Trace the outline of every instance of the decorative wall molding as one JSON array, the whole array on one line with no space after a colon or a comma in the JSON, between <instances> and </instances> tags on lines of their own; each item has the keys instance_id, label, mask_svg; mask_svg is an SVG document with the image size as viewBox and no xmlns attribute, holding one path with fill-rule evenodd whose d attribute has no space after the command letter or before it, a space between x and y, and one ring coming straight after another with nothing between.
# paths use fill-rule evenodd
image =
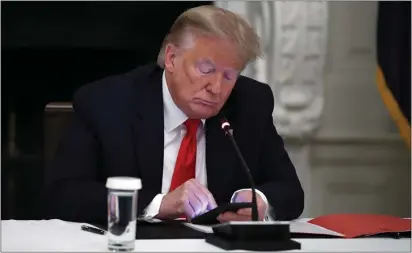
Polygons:
<instances>
[{"instance_id":1,"label":"decorative wall molding","mask_svg":"<svg viewBox=\"0 0 412 253\"><path fill-rule=\"evenodd\" d=\"M274 93L276 104L273 114L274 118L274 122L278 130L283 136L305 138L312 137L315 131L319 126L324 104L324 65L326 54L327 27L328 11L327 2L295 2L275 1L275 47L273 57L275 60L275 71L271 72L272 74L271 82Z\"/></svg>"},{"instance_id":2,"label":"decorative wall molding","mask_svg":"<svg viewBox=\"0 0 412 253\"><path fill-rule=\"evenodd\" d=\"M313 138L313 143L321 145L323 144L346 145L360 145L362 146L367 145L371 145L388 146L386 147L394 146L398 146L402 147L407 148L406 144L403 140L398 133L392 134L380 134L382 135L363 133L365 132L359 133L343 133L341 131L334 133L324 134L318 135Z\"/></svg>"},{"instance_id":3,"label":"decorative wall molding","mask_svg":"<svg viewBox=\"0 0 412 253\"><path fill-rule=\"evenodd\" d=\"M371 167L379 170L385 167L389 167L394 171L401 170L407 168L409 171L410 165L410 157L408 156L409 150L405 143L401 140L398 142L354 142L350 143L332 142L320 142L312 146L311 155L312 166L315 168L320 167L331 167L335 168L344 166L345 167L357 166L360 167Z\"/></svg>"}]
</instances>

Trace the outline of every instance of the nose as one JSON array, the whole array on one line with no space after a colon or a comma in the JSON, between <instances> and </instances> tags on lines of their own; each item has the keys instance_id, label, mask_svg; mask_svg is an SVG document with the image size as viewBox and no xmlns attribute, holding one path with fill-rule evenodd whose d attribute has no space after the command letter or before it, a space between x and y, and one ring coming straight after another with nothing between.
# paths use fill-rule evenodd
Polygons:
<instances>
[{"instance_id":1,"label":"nose","mask_svg":"<svg viewBox=\"0 0 412 253\"><path fill-rule=\"evenodd\" d=\"M223 75L219 73L217 73L213 76L215 77L211 80L210 81L207 87L207 89L210 93L215 94L219 94L221 90L222 81L223 77Z\"/></svg>"}]
</instances>

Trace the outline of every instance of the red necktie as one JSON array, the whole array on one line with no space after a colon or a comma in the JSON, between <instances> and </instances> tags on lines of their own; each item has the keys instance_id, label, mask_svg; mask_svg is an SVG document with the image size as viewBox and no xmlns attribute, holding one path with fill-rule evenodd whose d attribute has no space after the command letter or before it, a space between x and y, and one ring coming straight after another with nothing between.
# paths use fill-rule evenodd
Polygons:
<instances>
[{"instance_id":1,"label":"red necktie","mask_svg":"<svg viewBox=\"0 0 412 253\"><path fill-rule=\"evenodd\" d=\"M200 120L196 119L189 119L184 122L187 131L181 143L175 166L175 167L169 191L172 191L188 180L195 177L196 154L197 144L196 135Z\"/></svg>"}]
</instances>

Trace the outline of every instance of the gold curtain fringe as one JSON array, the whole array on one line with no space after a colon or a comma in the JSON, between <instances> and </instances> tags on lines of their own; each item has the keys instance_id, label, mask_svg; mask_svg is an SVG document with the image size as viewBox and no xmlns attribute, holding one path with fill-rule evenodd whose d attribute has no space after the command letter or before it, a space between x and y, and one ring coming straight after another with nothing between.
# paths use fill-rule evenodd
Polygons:
<instances>
[{"instance_id":1,"label":"gold curtain fringe","mask_svg":"<svg viewBox=\"0 0 412 253\"><path fill-rule=\"evenodd\" d=\"M378 66L377 71L377 83L378 89L387 108L391 116L395 122L398 127L401 136L407 144L410 149L411 146L411 131L410 126L406 117L405 117L400 109L398 104L387 85L384 75L380 66Z\"/></svg>"}]
</instances>

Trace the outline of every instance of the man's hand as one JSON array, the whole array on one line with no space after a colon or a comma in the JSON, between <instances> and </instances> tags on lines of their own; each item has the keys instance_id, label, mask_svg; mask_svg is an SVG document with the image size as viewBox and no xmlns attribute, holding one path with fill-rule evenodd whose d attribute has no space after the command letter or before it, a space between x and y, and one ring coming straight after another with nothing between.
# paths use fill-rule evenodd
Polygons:
<instances>
[{"instance_id":1,"label":"man's hand","mask_svg":"<svg viewBox=\"0 0 412 253\"><path fill-rule=\"evenodd\" d=\"M250 208L244 208L240 209L236 212L227 212L220 214L217 218L220 222L237 221L250 221L252 217L252 209ZM258 212L258 219L260 220L264 220L266 212L268 207L260 195L260 194L256 193L257 206ZM250 190L245 190L238 192L235 199L234 198L234 202L252 202L252 191Z\"/></svg>"},{"instance_id":2,"label":"man's hand","mask_svg":"<svg viewBox=\"0 0 412 253\"><path fill-rule=\"evenodd\" d=\"M162 201L158 215L156 217L160 219L174 219L184 215L190 220L196 216L202 214L206 211L210 210L216 207L217 205L212 195L207 188L202 185L195 179L191 179L186 182L177 188L173 191L164 196Z\"/></svg>"}]
</instances>

